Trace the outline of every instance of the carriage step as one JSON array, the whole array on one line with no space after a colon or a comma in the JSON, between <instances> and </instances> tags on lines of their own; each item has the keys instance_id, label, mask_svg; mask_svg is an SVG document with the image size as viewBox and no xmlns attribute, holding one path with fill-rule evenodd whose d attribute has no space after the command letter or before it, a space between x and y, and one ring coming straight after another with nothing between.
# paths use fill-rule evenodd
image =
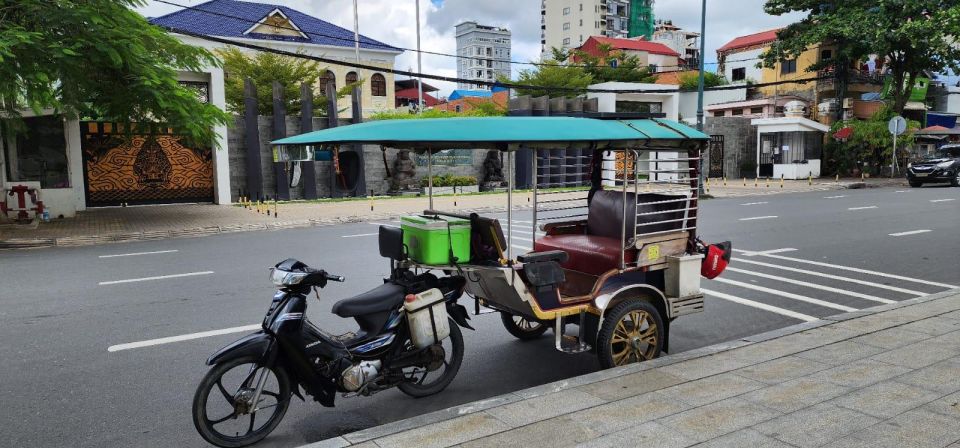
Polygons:
<instances>
[{"instance_id":1,"label":"carriage step","mask_svg":"<svg viewBox=\"0 0 960 448\"><path fill-rule=\"evenodd\" d=\"M558 314L556 318L554 331L555 333L555 348L559 351L570 354L580 353L591 350L591 346L583 342L586 324L584 324L585 314L582 310L580 314L579 331L579 336L564 335L565 322L563 318Z\"/></svg>"}]
</instances>

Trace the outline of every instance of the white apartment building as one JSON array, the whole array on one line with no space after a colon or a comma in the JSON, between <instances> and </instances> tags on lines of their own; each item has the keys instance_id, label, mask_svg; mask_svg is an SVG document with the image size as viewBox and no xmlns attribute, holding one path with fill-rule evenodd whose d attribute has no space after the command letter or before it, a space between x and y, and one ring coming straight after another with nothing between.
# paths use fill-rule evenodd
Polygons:
<instances>
[{"instance_id":1,"label":"white apartment building","mask_svg":"<svg viewBox=\"0 0 960 448\"><path fill-rule=\"evenodd\" d=\"M456 25L455 30L458 60L457 65L458 78L487 82L495 81L499 75L511 78L511 33L508 29L482 25L472 21L467 21ZM458 82L458 89L481 89L490 90L490 86L482 84L465 82Z\"/></svg>"},{"instance_id":2,"label":"white apartment building","mask_svg":"<svg viewBox=\"0 0 960 448\"><path fill-rule=\"evenodd\" d=\"M591 36L600 36L620 38L628 37L630 0L542 0L541 9L541 56L550 57L552 48L569 49L580 47Z\"/></svg>"},{"instance_id":3,"label":"white apartment building","mask_svg":"<svg viewBox=\"0 0 960 448\"><path fill-rule=\"evenodd\" d=\"M672 50L678 53L684 64L692 68L699 66L699 40L700 34L695 32L687 31L673 24L671 20L657 20L651 41L663 44Z\"/></svg>"}]
</instances>

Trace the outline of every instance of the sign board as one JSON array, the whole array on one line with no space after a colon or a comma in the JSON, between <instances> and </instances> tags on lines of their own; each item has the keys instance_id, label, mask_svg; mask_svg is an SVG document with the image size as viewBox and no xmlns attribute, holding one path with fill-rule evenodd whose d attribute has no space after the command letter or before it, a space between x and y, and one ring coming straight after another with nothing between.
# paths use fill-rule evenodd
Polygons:
<instances>
[{"instance_id":1,"label":"sign board","mask_svg":"<svg viewBox=\"0 0 960 448\"><path fill-rule=\"evenodd\" d=\"M902 116L897 116L890 119L888 123L888 129L891 134L895 136L902 135L905 131L907 126L907 122Z\"/></svg>"},{"instance_id":2,"label":"sign board","mask_svg":"<svg viewBox=\"0 0 960 448\"><path fill-rule=\"evenodd\" d=\"M474 151L469 149L448 149L440 151L434 153L432 157L432 164L435 166L452 166L473 165L473 155ZM417 166L426 167L428 163L428 158L426 152L420 154L416 154L415 159Z\"/></svg>"}]
</instances>

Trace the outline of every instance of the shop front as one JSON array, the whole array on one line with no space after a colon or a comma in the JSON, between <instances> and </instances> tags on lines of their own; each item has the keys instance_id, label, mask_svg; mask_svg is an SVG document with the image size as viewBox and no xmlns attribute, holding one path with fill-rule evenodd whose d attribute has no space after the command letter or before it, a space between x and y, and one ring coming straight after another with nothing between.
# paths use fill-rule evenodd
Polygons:
<instances>
[{"instance_id":1,"label":"shop front","mask_svg":"<svg viewBox=\"0 0 960 448\"><path fill-rule=\"evenodd\" d=\"M801 117L779 117L777 118L764 118L751 120L751 125L757 127L756 176L766 178L803 179L819 177L821 172L821 159L824 134L829 130L829 126Z\"/></svg>"}]
</instances>

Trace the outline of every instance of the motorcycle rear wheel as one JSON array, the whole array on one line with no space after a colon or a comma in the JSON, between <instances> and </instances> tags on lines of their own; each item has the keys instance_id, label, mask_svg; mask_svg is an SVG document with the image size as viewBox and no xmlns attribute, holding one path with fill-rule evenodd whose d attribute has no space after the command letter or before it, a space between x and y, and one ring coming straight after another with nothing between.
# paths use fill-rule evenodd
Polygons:
<instances>
[{"instance_id":1,"label":"motorcycle rear wheel","mask_svg":"<svg viewBox=\"0 0 960 448\"><path fill-rule=\"evenodd\" d=\"M443 364L435 371L424 371L425 367L420 367L404 369L404 374L412 376L410 380L400 383L397 387L404 393L415 398L420 398L436 394L445 389L454 379L462 363L464 352L464 345L462 333L459 327L453 319L449 319L450 335L441 342L444 352ZM439 369L444 369L439 375L435 375Z\"/></svg>"},{"instance_id":2,"label":"motorcycle rear wheel","mask_svg":"<svg viewBox=\"0 0 960 448\"><path fill-rule=\"evenodd\" d=\"M238 398L251 398L261 366L257 365L258 359L253 357L230 360L216 365L210 369L201 381L194 396L192 412L194 424L200 435L209 443L224 448L235 448L251 445L265 438L281 421L288 407L291 394L290 382L286 372L280 367L269 368L269 373L258 404L261 409L247 414L240 410L244 405ZM245 433L241 436L240 431L231 431L234 435L227 435L215 426L227 423L238 423L249 418ZM224 411L212 416L208 414L209 405L214 403L227 404L221 407L227 409L232 408L232 412L223 417ZM264 411L270 412L269 416L261 426L256 425L257 415L263 415ZM253 366L258 367L251 372ZM239 425L242 431L244 425Z\"/></svg>"}]
</instances>

